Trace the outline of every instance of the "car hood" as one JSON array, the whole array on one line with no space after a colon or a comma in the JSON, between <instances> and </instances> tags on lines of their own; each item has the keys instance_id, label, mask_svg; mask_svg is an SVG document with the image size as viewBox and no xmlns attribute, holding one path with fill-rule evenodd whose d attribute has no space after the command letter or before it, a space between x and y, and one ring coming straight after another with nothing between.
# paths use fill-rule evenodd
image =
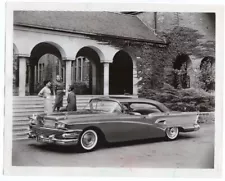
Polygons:
<instances>
[{"instance_id":1,"label":"car hood","mask_svg":"<svg viewBox=\"0 0 225 181\"><path fill-rule=\"evenodd\" d=\"M82 110L81 110L74 112L58 112L54 113L56 112L46 115L48 114L42 114L38 116L45 118L45 119L49 119L64 120L67 116L67 118L72 117L87 117L85 116L89 117L94 115L107 114L107 113L99 111Z\"/></svg>"},{"instance_id":2,"label":"car hood","mask_svg":"<svg viewBox=\"0 0 225 181\"><path fill-rule=\"evenodd\" d=\"M54 120L62 122L69 124L75 122L95 120L97 120L112 119L118 116L119 117L123 117L124 115L125 114L109 113L98 111L81 110L81 111L72 112L68 113L53 113L48 115L44 114L40 115L39 116L47 120Z\"/></svg>"}]
</instances>

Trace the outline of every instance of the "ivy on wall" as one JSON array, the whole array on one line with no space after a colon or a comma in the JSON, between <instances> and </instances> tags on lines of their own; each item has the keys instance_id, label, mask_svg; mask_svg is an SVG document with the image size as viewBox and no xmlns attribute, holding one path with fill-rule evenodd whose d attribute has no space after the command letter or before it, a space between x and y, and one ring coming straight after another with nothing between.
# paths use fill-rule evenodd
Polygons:
<instances>
[{"instance_id":1,"label":"ivy on wall","mask_svg":"<svg viewBox=\"0 0 225 181\"><path fill-rule=\"evenodd\" d=\"M200 83L201 88L209 92L213 90L215 90L215 65L214 61L213 63L214 59L210 57L208 58L206 58L204 62L203 60L200 67L200 71L199 78L201 85Z\"/></svg>"},{"instance_id":2,"label":"ivy on wall","mask_svg":"<svg viewBox=\"0 0 225 181\"><path fill-rule=\"evenodd\" d=\"M173 64L177 56L184 54L191 55L195 56L197 58L201 58L210 55L214 55L215 49L215 41L209 41L205 42L201 41L204 36L202 35L196 30L190 28L177 26L172 31L168 32L159 32L158 35L160 37L166 39L166 43L164 47L161 47L156 44L149 43L145 42L139 42L130 40L126 40L109 38L101 36L97 37L91 36L89 37L103 44L111 45L118 48L122 50L128 51L128 54L132 53L135 57L142 57L139 59L137 59L137 70L138 78L140 78L139 84L141 87L141 89L160 89L166 82L173 86L174 80L174 73Z\"/></svg>"}]
</instances>

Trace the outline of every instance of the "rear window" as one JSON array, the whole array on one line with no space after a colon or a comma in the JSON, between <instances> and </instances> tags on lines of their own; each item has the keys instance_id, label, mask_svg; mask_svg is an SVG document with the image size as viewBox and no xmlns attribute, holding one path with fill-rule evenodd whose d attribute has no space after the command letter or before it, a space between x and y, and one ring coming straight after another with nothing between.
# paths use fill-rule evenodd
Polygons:
<instances>
[{"instance_id":1,"label":"rear window","mask_svg":"<svg viewBox=\"0 0 225 181\"><path fill-rule=\"evenodd\" d=\"M153 112L161 112L156 106L151 104L145 103L131 103L130 106L131 109L134 110L141 110L139 109L144 110L151 110Z\"/></svg>"}]
</instances>

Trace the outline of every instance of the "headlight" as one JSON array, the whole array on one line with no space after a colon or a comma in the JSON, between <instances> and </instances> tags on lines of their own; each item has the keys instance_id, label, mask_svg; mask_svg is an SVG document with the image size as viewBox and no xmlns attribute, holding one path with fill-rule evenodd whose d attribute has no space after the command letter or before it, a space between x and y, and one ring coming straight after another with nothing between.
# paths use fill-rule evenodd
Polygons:
<instances>
[{"instance_id":1,"label":"headlight","mask_svg":"<svg viewBox=\"0 0 225 181\"><path fill-rule=\"evenodd\" d=\"M33 125L38 123L36 122L37 121L31 118L30 119L29 121L31 125L32 123Z\"/></svg>"},{"instance_id":2,"label":"headlight","mask_svg":"<svg viewBox=\"0 0 225 181\"><path fill-rule=\"evenodd\" d=\"M37 124L37 116L38 115L34 114L30 117L29 118L29 123L32 124Z\"/></svg>"},{"instance_id":3,"label":"headlight","mask_svg":"<svg viewBox=\"0 0 225 181\"><path fill-rule=\"evenodd\" d=\"M58 125L57 123L56 128L61 129L65 129L65 124L60 122L58 122Z\"/></svg>"}]
</instances>

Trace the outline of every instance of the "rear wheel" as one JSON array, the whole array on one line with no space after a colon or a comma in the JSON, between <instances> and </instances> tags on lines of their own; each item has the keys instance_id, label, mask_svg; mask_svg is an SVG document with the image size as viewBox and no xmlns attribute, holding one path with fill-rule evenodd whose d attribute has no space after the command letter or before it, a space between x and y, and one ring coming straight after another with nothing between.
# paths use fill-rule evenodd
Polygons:
<instances>
[{"instance_id":1,"label":"rear wheel","mask_svg":"<svg viewBox=\"0 0 225 181\"><path fill-rule=\"evenodd\" d=\"M83 150L87 151L91 151L95 149L98 143L98 135L96 131L91 129L87 129L89 130L84 131L81 136L79 142L80 140L80 146L81 146Z\"/></svg>"},{"instance_id":2,"label":"rear wheel","mask_svg":"<svg viewBox=\"0 0 225 181\"><path fill-rule=\"evenodd\" d=\"M179 133L179 128L175 127L169 127L171 128L167 128L165 134L166 132L166 136L167 140L174 140L178 137Z\"/></svg>"}]
</instances>

